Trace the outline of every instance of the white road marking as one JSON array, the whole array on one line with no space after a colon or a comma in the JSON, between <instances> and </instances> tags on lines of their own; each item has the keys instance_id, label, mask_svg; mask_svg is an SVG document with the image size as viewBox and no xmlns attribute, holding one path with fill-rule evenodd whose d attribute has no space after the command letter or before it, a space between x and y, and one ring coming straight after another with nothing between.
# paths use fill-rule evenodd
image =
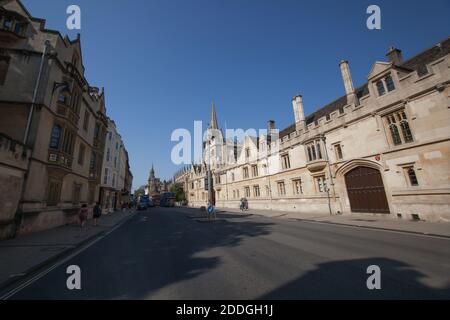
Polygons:
<instances>
[{"instance_id":1,"label":"white road marking","mask_svg":"<svg viewBox=\"0 0 450 320\"><path fill-rule=\"evenodd\" d=\"M62 260L59 261L47 269L36 275L28 280L17 287L8 292L2 296L0 296L0 300L6 300L10 298L27 287L43 277L55 269L73 258L87 249L113 232L119 228L133 217L133 216L127 219L120 223L104 234L99 236L91 242L81 247L71 254Z\"/></svg>"}]
</instances>

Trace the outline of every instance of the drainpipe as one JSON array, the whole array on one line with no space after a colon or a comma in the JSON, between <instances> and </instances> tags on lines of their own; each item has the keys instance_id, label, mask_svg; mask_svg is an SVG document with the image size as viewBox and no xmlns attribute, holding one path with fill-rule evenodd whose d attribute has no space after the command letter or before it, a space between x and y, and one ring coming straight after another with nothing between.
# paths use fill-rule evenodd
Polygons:
<instances>
[{"instance_id":1,"label":"drainpipe","mask_svg":"<svg viewBox=\"0 0 450 320\"><path fill-rule=\"evenodd\" d=\"M50 41L46 40L44 44L44 49L42 54L41 59L38 76L36 80L35 86L33 94L32 102L30 110L28 117L27 124L24 136L23 144L26 145L28 141L28 138L32 120L33 115L35 107L38 91L40 84L41 79L44 66L45 59L46 53L47 55L47 50L50 45Z\"/></svg>"},{"instance_id":2,"label":"drainpipe","mask_svg":"<svg viewBox=\"0 0 450 320\"><path fill-rule=\"evenodd\" d=\"M25 150L28 149L26 145L28 141L28 137L31 125L32 119L33 114L36 102L38 90L40 83L41 78L44 65L45 57L47 53L47 49L50 45L50 41L46 40L44 44L44 50L41 57L39 72L34 89L32 102L29 115L27 121L27 126L25 132L23 143ZM21 226L23 217L23 211L22 207L24 199L25 192L31 166L31 159L33 150L31 147L30 157L28 160L27 169L24 174L24 178L22 184L20 196L16 213L14 218L15 222L14 225L13 238L17 236Z\"/></svg>"}]
</instances>

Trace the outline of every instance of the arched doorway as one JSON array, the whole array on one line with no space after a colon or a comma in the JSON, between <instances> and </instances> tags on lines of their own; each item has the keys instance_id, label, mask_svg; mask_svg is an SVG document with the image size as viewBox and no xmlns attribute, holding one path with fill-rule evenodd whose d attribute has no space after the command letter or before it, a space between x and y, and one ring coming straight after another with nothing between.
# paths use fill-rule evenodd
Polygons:
<instances>
[{"instance_id":1,"label":"arched doorway","mask_svg":"<svg viewBox=\"0 0 450 320\"><path fill-rule=\"evenodd\" d=\"M358 166L345 174L345 179L348 197L349 199L352 212L377 213L390 213L386 195L381 175L379 170L373 168L362 166Z\"/></svg>"}]
</instances>

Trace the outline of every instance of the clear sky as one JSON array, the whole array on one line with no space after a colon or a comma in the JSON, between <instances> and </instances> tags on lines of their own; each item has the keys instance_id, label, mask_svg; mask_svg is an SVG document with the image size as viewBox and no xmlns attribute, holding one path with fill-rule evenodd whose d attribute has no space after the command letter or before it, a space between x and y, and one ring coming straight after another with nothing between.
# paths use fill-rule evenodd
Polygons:
<instances>
[{"instance_id":1,"label":"clear sky","mask_svg":"<svg viewBox=\"0 0 450 320\"><path fill-rule=\"evenodd\" d=\"M211 100L215 100L220 127L226 122L228 128L265 128L267 120L274 119L278 128L282 129L293 122L291 98L302 93L307 114L343 95L344 89L338 65L340 60L348 59L355 87L364 83L374 60L383 60L391 44L401 49L406 59L450 36L450 0L409 1L319 0L306 1L270 0L94 0L22 0L32 15L47 19L47 28L56 29L74 39L77 32L81 33L83 56L87 79L92 86L105 87L108 115L115 120L129 153L135 188L146 183L150 166L154 163L157 176L169 179L178 168L170 161L170 151L175 144L169 140L173 129L181 128L193 129L193 120L203 120L206 127L209 117ZM66 8L71 4L80 5L82 12L82 29L73 31L66 29ZM366 29L366 9L372 3L381 7L381 30Z\"/></svg>"}]
</instances>

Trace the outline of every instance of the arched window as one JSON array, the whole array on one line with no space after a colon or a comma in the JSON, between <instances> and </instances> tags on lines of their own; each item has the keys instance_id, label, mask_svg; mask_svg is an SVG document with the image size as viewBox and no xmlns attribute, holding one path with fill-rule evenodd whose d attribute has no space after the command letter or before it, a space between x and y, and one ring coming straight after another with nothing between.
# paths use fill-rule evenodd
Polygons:
<instances>
[{"instance_id":1,"label":"arched window","mask_svg":"<svg viewBox=\"0 0 450 320\"><path fill-rule=\"evenodd\" d=\"M308 145L307 149L308 155L308 160L311 161L312 161L312 158L311 149Z\"/></svg>"},{"instance_id":2,"label":"arched window","mask_svg":"<svg viewBox=\"0 0 450 320\"><path fill-rule=\"evenodd\" d=\"M54 125L51 133L50 148L54 149L58 149L59 147L61 135L61 130L62 132L61 126L57 125Z\"/></svg>"}]
</instances>

